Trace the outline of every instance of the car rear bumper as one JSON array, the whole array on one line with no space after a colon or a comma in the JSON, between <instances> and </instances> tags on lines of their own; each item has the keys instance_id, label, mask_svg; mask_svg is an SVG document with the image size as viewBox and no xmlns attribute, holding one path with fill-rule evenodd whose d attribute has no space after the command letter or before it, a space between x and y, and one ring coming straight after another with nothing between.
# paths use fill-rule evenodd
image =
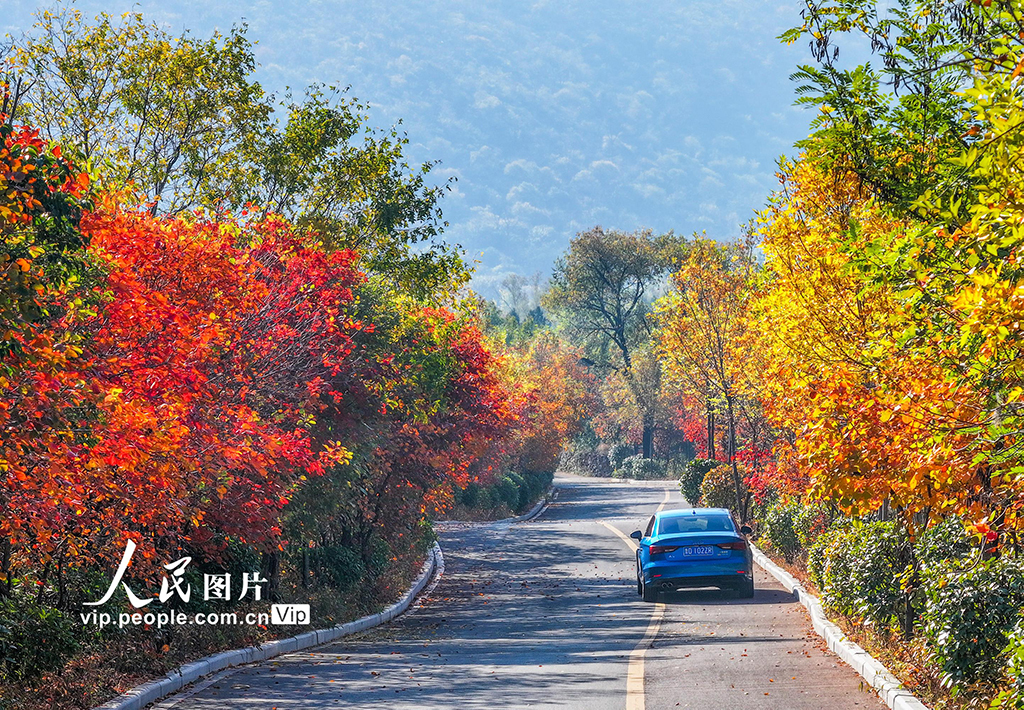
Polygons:
<instances>
[{"instance_id":1,"label":"car rear bumper","mask_svg":"<svg viewBox=\"0 0 1024 710\"><path fill-rule=\"evenodd\" d=\"M644 581L652 586L675 585L679 587L736 586L753 579L754 571L750 560L741 555L721 559L686 562L652 562L645 566L643 571Z\"/></svg>"},{"instance_id":2,"label":"car rear bumper","mask_svg":"<svg viewBox=\"0 0 1024 710\"><path fill-rule=\"evenodd\" d=\"M749 575L735 573L731 575L700 575L680 577L652 577L646 583L652 587L665 591L686 588L713 587L736 589L749 582Z\"/></svg>"}]
</instances>

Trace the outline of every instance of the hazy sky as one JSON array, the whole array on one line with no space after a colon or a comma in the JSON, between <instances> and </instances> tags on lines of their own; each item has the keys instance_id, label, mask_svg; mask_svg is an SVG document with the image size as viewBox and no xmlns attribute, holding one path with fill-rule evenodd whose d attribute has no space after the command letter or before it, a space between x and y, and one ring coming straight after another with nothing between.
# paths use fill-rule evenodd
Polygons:
<instances>
[{"instance_id":1,"label":"hazy sky","mask_svg":"<svg viewBox=\"0 0 1024 710\"><path fill-rule=\"evenodd\" d=\"M505 273L546 273L575 233L595 225L626 230L643 227L686 234L699 230L719 239L734 237L774 187L775 160L806 134L811 113L792 107L793 87L787 76L807 57L805 46L783 47L774 37L799 21L799 3L744 0L547 1L423 0L418 2L271 0L250 3L219 0L81 0L77 5L87 14L124 12L134 6L175 32L187 27L200 36L245 20L260 63L259 78L269 92L320 82L351 86L351 94L371 105L371 123L387 128L400 119L411 140L412 161L439 160L438 177L457 176L457 188L443 200L448 240L462 244L479 265L475 285L486 294ZM0 0L2 30L18 34L31 25L38 1Z\"/></svg>"}]
</instances>

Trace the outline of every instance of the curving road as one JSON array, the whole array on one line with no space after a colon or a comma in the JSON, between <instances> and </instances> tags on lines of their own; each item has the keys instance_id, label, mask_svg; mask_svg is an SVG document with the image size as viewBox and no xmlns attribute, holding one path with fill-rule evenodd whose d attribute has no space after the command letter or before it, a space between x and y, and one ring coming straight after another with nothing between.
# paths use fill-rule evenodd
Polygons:
<instances>
[{"instance_id":1,"label":"curving road","mask_svg":"<svg viewBox=\"0 0 1024 710\"><path fill-rule=\"evenodd\" d=\"M267 710L339 708L482 708L543 707L631 710L663 708L804 709L848 710L885 707L854 671L822 648L801 605L758 568L753 600L733 599L715 591L694 591L663 595L661 604L643 604L635 594L635 560L628 538L659 506L684 507L674 482L622 483L560 475L556 481L559 497L539 518L527 523L449 524L441 534L447 569L434 591L414 610L389 625L323 647L225 673L154 706L163 710Z\"/></svg>"}]
</instances>

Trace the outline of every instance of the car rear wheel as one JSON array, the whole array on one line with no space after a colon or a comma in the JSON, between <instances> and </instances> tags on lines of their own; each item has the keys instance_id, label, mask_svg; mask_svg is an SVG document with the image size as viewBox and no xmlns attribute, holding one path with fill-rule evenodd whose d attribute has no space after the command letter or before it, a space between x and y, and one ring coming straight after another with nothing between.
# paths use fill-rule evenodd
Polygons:
<instances>
[{"instance_id":1,"label":"car rear wheel","mask_svg":"<svg viewBox=\"0 0 1024 710\"><path fill-rule=\"evenodd\" d=\"M641 576L638 581L642 598L645 602L655 602L657 599L657 590L646 584Z\"/></svg>"},{"instance_id":2,"label":"car rear wheel","mask_svg":"<svg viewBox=\"0 0 1024 710\"><path fill-rule=\"evenodd\" d=\"M737 589L737 593L740 598L754 598L755 589L753 580L752 578L748 580L746 578Z\"/></svg>"}]
</instances>

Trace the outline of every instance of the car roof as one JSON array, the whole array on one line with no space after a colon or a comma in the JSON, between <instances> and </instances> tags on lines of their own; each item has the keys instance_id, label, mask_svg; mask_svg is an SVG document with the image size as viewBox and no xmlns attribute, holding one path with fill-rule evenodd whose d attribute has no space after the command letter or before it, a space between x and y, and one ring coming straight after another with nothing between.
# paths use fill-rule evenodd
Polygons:
<instances>
[{"instance_id":1,"label":"car roof","mask_svg":"<svg viewBox=\"0 0 1024 710\"><path fill-rule=\"evenodd\" d=\"M692 515L714 515L731 516L730 510L723 508L689 508L687 509L680 509L666 510L656 513L656 517L660 518L671 517L682 517Z\"/></svg>"}]
</instances>

